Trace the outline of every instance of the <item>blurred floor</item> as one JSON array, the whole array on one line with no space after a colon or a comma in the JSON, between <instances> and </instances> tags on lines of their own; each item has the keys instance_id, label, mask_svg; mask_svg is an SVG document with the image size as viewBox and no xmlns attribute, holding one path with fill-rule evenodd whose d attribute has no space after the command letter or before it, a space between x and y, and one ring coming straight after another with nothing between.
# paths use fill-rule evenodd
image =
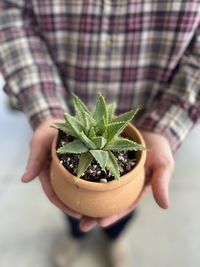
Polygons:
<instances>
[{"instance_id":1,"label":"blurred floor","mask_svg":"<svg viewBox=\"0 0 200 267\"><path fill-rule=\"evenodd\" d=\"M31 135L31 131L23 115L19 112L15 113L8 110L5 105L5 96L0 91L0 122L1 128L0 135L1 139L0 144L1 151L0 158L0 267L51 267L50 255L55 242L62 236L65 231L65 225L64 220L60 212L50 204L44 195L37 180L28 184L21 184L20 178L25 167L28 155L29 141ZM200 210L198 206L200 202L200 137L200 127L197 127L189 136L179 151L176 156L176 168L173 177L170 190L171 202L171 206L169 210L165 211L158 208L149 194L142 203L140 209L137 219L130 226L128 240L132 250L131 258L133 267L200 267ZM101 267L110 267L105 257L105 253L102 239L97 230L92 236L91 234L77 261L72 267Z\"/></svg>"}]
</instances>

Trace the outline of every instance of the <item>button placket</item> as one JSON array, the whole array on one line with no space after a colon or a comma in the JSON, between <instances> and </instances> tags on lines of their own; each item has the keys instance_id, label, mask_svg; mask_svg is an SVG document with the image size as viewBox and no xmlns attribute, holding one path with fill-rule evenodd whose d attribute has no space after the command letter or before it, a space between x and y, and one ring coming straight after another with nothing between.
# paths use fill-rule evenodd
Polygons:
<instances>
[{"instance_id":1,"label":"button placket","mask_svg":"<svg viewBox=\"0 0 200 267\"><path fill-rule=\"evenodd\" d=\"M112 4L111 0L103 0L103 21L105 16L110 17L110 16L112 12ZM102 41L103 41L104 46L110 47L112 44L112 37L110 33L109 34L109 29L105 27L105 29L103 26L103 30L104 36ZM108 27L110 27L109 25L108 23Z\"/></svg>"}]
</instances>

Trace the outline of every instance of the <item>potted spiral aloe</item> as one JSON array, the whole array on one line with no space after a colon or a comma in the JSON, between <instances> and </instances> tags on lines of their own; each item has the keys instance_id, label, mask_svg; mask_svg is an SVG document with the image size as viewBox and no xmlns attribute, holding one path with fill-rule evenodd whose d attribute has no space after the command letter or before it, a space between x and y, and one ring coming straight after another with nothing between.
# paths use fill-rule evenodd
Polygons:
<instances>
[{"instance_id":1,"label":"potted spiral aloe","mask_svg":"<svg viewBox=\"0 0 200 267\"><path fill-rule=\"evenodd\" d=\"M88 216L95 217L102 217L115 214L130 206L136 199L141 191L144 183L144 165L146 156L145 145L141 135L137 129L130 123L139 109L134 109L118 116L115 115L115 103L107 104L102 94L100 94L93 112L89 110L79 97L72 94L75 113L74 116L64 112L65 121L53 125L58 129L58 134L53 142L52 151L51 178L52 187L59 198L68 206L74 210Z\"/></svg>"}]
</instances>

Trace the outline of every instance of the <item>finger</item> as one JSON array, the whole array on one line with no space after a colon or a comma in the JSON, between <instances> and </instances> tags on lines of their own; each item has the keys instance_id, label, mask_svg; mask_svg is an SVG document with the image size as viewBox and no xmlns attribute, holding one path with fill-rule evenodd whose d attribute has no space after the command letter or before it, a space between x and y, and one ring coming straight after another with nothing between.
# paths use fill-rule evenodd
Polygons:
<instances>
[{"instance_id":1,"label":"finger","mask_svg":"<svg viewBox=\"0 0 200 267\"><path fill-rule=\"evenodd\" d=\"M133 210L134 210L137 205L138 204L133 203L135 204L133 205L126 210L118 214L111 216L98 219L98 224L102 227L107 227L111 225L119 220L128 214Z\"/></svg>"},{"instance_id":2,"label":"finger","mask_svg":"<svg viewBox=\"0 0 200 267\"><path fill-rule=\"evenodd\" d=\"M157 203L161 208L166 209L169 207L169 194L168 189L172 171L167 166L165 167L161 167L155 171L153 172L152 179L152 189L154 197L154 198Z\"/></svg>"},{"instance_id":3,"label":"finger","mask_svg":"<svg viewBox=\"0 0 200 267\"><path fill-rule=\"evenodd\" d=\"M80 223L80 230L84 232L87 232L94 228L94 227L98 225L97 221L96 220L96 219L85 216L81 218Z\"/></svg>"},{"instance_id":4,"label":"finger","mask_svg":"<svg viewBox=\"0 0 200 267\"><path fill-rule=\"evenodd\" d=\"M141 201L149 190L150 189L150 185L145 185L143 189L138 197L130 207L124 211L120 213L115 215L102 218L101 218L97 220L98 224L102 227L106 227L114 223L122 218L127 215L136 208Z\"/></svg>"},{"instance_id":5,"label":"finger","mask_svg":"<svg viewBox=\"0 0 200 267\"><path fill-rule=\"evenodd\" d=\"M40 174L39 179L40 181L43 189L48 198L54 205L65 213L75 218L80 219L82 215L74 211L68 207L63 203L62 203L53 190L51 184L48 179L49 179L49 169L46 169Z\"/></svg>"}]
</instances>

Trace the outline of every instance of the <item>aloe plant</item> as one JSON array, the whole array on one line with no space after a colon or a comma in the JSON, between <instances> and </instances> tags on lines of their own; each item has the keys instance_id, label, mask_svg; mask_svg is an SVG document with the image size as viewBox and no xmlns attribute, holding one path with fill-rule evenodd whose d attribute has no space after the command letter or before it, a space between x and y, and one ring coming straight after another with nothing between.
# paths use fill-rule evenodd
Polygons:
<instances>
[{"instance_id":1,"label":"aloe plant","mask_svg":"<svg viewBox=\"0 0 200 267\"><path fill-rule=\"evenodd\" d=\"M75 117L67 113L64 113L65 122L55 124L56 128L73 137L73 141L63 145L57 149L57 153L63 154L68 153L73 153L80 154L77 173L78 178L82 176L89 166L94 158L102 170L107 170L118 180L120 176L119 167L116 159L112 151L125 151L129 150L138 151L144 150L144 147L136 142L122 137L121 134L130 121L133 119L138 110L139 109L134 109L121 115L117 116L114 115L115 109L116 108L115 103L107 104L102 94L99 95L96 105L93 111L90 111L85 104L81 101L79 97L73 94L73 102L75 113Z\"/></svg>"}]
</instances>

